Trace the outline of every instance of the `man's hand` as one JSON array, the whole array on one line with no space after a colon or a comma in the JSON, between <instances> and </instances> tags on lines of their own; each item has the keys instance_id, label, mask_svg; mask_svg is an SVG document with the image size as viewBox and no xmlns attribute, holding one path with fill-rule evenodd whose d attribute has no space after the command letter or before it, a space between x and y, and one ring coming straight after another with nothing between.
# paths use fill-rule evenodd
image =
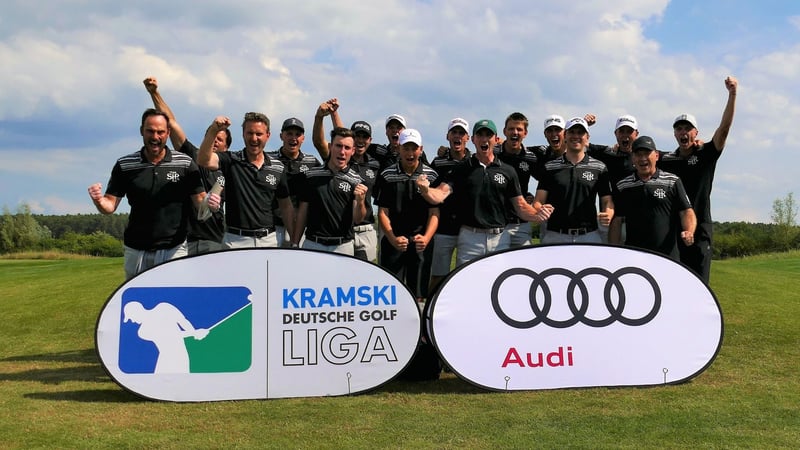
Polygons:
<instances>
[{"instance_id":1,"label":"man's hand","mask_svg":"<svg viewBox=\"0 0 800 450\"><path fill-rule=\"evenodd\" d=\"M596 116L593 114L589 113L584 116L584 120L586 121L589 126L593 126L596 122Z\"/></svg>"},{"instance_id":2,"label":"man's hand","mask_svg":"<svg viewBox=\"0 0 800 450\"><path fill-rule=\"evenodd\" d=\"M604 226L609 226L613 217L613 212L609 213L608 211L603 211L598 214L598 219L600 224Z\"/></svg>"},{"instance_id":3,"label":"man's hand","mask_svg":"<svg viewBox=\"0 0 800 450\"><path fill-rule=\"evenodd\" d=\"M95 183L88 187L88 193L91 199L95 202L99 201L103 196L102 189L102 184L100 183Z\"/></svg>"},{"instance_id":4,"label":"man's hand","mask_svg":"<svg viewBox=\"0 0 800 450\"><path fill-rule=\"evenodd\" d=\"M156 78L151 76L152 77L145 78L143 82L145 87L148 92L152 94L157 92L158 86L157 80Z\"/></svg>"},{"instance_id":5,"label":"man's hand","mask_svg":"<svg viewBox=\"0 0 800 450\"><path fill-rule=\"evenodd\" d=\"M221 196L215 193L211 192L208 195L208 203L209 209L213 212L218 212L221 206Z\"/></svg>"},{"instance_id":6,"label":"man's hand","mask_svg":"<svg viewBox=\"0 0 800 450\"><path fill-rule=\"evenodd\" d=\"M539 222L543 222L548 220L555 208L550 204L538 204L535 201L533 207L537 209L536 215Z\"/></svg>"},{"instance_id":7,"label":"man's hand","mask_svg":"<svg viewBox=\"0 0 800 450\"><path fill-rule=\"evenodd\" d=\"M424 235L417 234L413 238L415 249L418 252L423 252L426 248L429 243L428 239L426 239Z\"/></svg>"},{"instance_id":8,"label":"man's hand","mask_svg":"<svg viewBox=\"0 0 800 450\"><path fill-rule=\"evenodd\" d=\"M405 252L407 250L409 242L408 238L403 236L400 236L395 238L393 245L397 250L401 252Z\"/></svg>"},{"instance_id":9,"label":"man's hand","mask_svg":"<svg viewBox=\"0 0 800 450\"><path fill-rule=\"evenodd\" d=\"M361 203L365 201L366 196L368 189L368 188L365 184L361 183L354 188L354 192L355 200L359 203Z\"/></svg>"},{"instance_id":10,"label":"man's hand","mask_svg":"<svg viewBox=\"0 0 800 450\"><path fill-rule=\"evenodd\" d=\"M320 104L316 113L316 116L320 117L324 117L333 113L338 110L339 104L337 98L332 98Z\"/></svg>"},{"instance_id":11,"label":"man's hand","mask_svg":"<svg viewBox=\"0 0 800 450\"><path fill-rule=\"evenodd\" d=\"M686 246L690 246L693 245L694 241L694 233L689 231L682 231L681 234L681 238Z\"/></svg>"},{"instance_id":12,"label":"man's hand","mask_svg":"<svg viewBox=\"0 0 800 450\"><path fill-rule=\"evenodd\" d=\"M728 91L731 95L736 95L738 86L738 81L734 76L730 76L725 79L725 86Z\"/></svg>"},{"instance_id":13,"label":"man's hand","mask_svg":"<svg viewBox=\"0 0 800 450\"><path fill-rule=\"evenodd\" d=\"M214 131L214 134L229 128L231 125L231 121L228 117L224 116L217 116L213 121L209 127L210 130Z\"/></svg>"},{"instance_id":14,"label":"man's hand","mask_svg":"<svg viewBox=\"0 0 800 450\"><path fill-rule=\"evenodd\" d=\"M437 156L439 157L443 157L447 156L450 150L450 148L446 146L439 146L438 150L437 151Z\"/></svg>"},{"instance_id":15,"label":"man's hand","mask_svg":"<svg viewBox=\"0 0 800 450\"><path fill-rule=\"evenodd\" d=\"M428 190L430 186L430 182L427 177L426 175L422 174L417 178L416 182L417 186L420 191L420 193L425 194Z\"/></svg>"}]
</instances>

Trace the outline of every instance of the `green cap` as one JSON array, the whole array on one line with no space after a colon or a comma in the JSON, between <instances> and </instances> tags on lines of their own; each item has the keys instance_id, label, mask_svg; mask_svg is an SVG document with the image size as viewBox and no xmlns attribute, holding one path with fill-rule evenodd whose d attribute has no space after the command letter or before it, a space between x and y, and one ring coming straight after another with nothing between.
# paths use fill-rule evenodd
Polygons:
<instances>
[{"instance_id":1,"label":"green cap","mask_svg":"<svg viewBox=\"0 0 800 450\"><path fill-rule=\"evenodd\" d=\"M497 135L497 130L495 125L493 121L488 119L483 119L478 121L474 124L473 131L472 135L476 135L479 130L486 128L493 132L494 135Z\"/></svg>"}]
</instances>

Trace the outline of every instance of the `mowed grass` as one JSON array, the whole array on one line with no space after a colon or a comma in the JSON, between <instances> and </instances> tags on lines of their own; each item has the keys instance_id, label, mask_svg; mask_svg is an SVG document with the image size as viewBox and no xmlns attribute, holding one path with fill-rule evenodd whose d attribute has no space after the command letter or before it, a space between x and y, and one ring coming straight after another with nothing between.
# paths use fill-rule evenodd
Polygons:
<instances>
[{"instance_id":1,"label":"mowed grass","mask_svg":"<svg viewBox=\"0 0 800 450\"><path fill-rule=\"evenodd\" d=\"M121 389L105 375L94 352L94 327L101 306L123 280L121 259L38 260L0 260L0 448L481 448L800 448L800 252L713 262L712 286L723 308L726 334L720 354L708 370L687 384L646 388L582 389L504 393L485 392L446 373L441 380L421 383L393 382L369 394L347 397L178 404L143 400Z\"/></svg>"}]
</instances>

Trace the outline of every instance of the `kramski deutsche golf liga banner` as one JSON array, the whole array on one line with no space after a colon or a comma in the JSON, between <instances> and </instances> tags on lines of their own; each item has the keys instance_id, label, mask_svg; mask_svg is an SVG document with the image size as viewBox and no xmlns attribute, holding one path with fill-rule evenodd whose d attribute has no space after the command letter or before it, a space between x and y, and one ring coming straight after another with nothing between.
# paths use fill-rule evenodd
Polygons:
<instances>
[{"instance_id":1,"label":"kramski deutsche golf liga banner","mask_svg":"<svg viewBox=\"0 0 800 450\"><path fill-rule=\"evenodd\" d=\"M680 383L693 378L710 365L720 349L723 332L722 314L718 302L709 288L683 265L658 254L628 248L597 245L554 245L529 247L497 253L468 263L452 273L432 300L429 317L432 340L446 364L462 378L476 385L493 390L523 390L609 386L643 386Z\"/></svg>"},{"instance_id":2,"label":"kramski deutsche golf liga banner","mask_svg":"<svg viewBox=\"0 0 800 450\"><path fill-rule=\"evenodd\" d=\"M325 252L282 249L249 249L227 251L173 260L137 275L116 290L102 309L97 323L96 342L100 361L112 378L123 387L146 398L174 401L200 401L346 395L372 389L392 379L410 362L419 340L420 313L413 295L396 278L379 266L351 257Z\"/></svg>"}]
</instances>

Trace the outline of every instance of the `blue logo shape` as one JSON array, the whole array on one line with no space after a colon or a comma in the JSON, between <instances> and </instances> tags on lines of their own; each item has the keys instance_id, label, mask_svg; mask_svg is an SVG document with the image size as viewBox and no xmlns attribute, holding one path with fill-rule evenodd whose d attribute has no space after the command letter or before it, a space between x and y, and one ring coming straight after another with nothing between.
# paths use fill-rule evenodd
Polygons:
<instances>
[{"instance_id":1,"label":"blue logo shape","mask_svg":"<svg viewBox=\"0 0 800 450\"><path fill-rule=\"evenodd\" d=\"M245 287L154 287L150 288L128 288L122 295L120 323L119 369L126 373L203 373L242 372L250 368L252 357L252 304L249 298L251 291Z\"/></svg>"}]
</instances>

